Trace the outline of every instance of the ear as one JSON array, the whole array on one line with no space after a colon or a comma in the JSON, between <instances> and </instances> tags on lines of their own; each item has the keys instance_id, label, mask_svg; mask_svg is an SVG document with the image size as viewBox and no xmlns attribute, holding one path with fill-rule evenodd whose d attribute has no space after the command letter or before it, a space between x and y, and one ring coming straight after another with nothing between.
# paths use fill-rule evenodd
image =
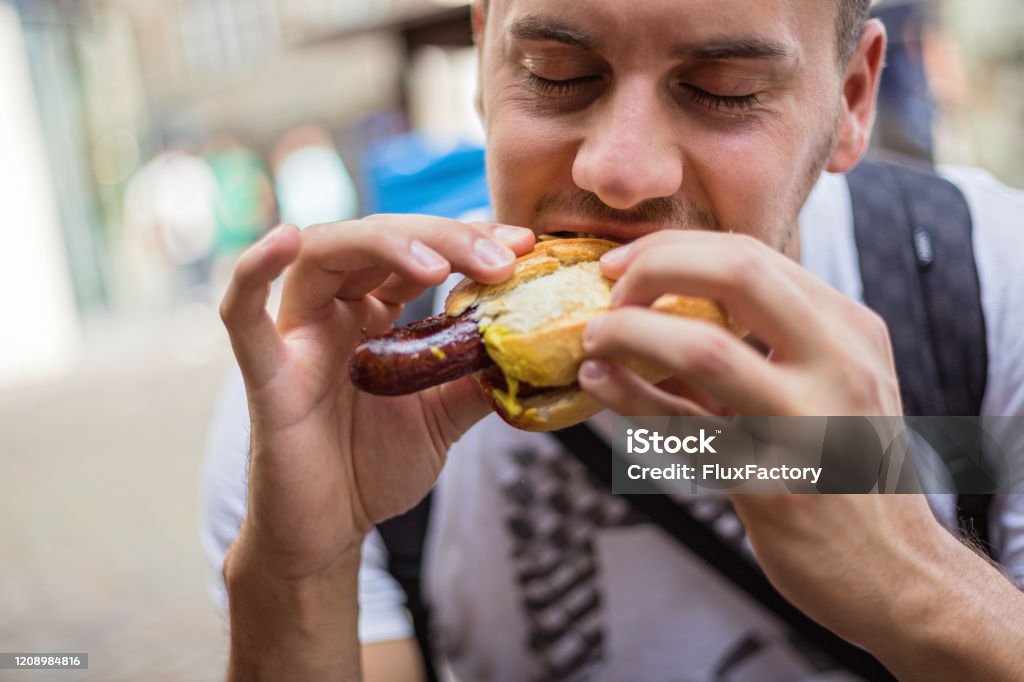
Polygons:
<instances>
[{"instance_id":1,"label":"ear","mask_svg":"<svg viewBox=\"0 0 1024 682\"><path fill-rule=\"evenodd\" d=\"M485 22L485 14L482 0L473 0L471 10L471 19L474 42L479 46L482 41Z\"/></svg>"},{"instance_id":2,"label":"ear","mask_svg":"<svg viewBox=\"0 0 1024 682\"><path fill-rule=\"evenodd\" d=\"M477 83L475 99L475 107L481 122L485 121L483 102L483 49L485 26L485 14L482 0L474 0L471 9L471 17L474 43L477 56Z\"/></svg>"},{"instance_id":3,"label":"ear","mask_svg":"<svg viewBox=\"0 0 1024 682\"><path fill-rule=\"evenodd\" d=\"M843 85L842 108L839 127L838 143L827 165L828 172L846 173L860 161L867 149L874 121L878 88L883 67L887 41L885 28L879 20L870 20L865 25L859 43L847 66Z\"/></svg>"}]
</instances>

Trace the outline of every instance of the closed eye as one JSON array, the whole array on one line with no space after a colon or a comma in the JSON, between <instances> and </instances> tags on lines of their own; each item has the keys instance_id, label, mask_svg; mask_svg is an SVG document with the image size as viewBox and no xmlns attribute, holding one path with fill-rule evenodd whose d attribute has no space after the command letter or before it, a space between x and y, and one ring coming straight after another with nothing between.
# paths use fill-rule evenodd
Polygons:
<instances>
[{"instance_id":1,"label":"closed eye","mask_svg":"<svg viewBox=\"0 0 1024 682\"><path fill-rule=\"evenodd\" d=\"M738 96L727 96L715 94L689 84L682 84L688 92L690 97L695 103L716 111L723 109L734 111L752 111L760 102L757 93Z\"/></svg>"},{"instance_id":2,"label":"closed eye","mask_svg":"<svg viewBox=\"0 0 1024 682\"><path fill-rule=\"evenodd\" d=\"M602 76L597 75L561 80L554 80L541 77L531 72L527 74L527 85L539 93L544 95L567 96L578 92L585 88L602 80Z\"/></svg>"}]
</instances>

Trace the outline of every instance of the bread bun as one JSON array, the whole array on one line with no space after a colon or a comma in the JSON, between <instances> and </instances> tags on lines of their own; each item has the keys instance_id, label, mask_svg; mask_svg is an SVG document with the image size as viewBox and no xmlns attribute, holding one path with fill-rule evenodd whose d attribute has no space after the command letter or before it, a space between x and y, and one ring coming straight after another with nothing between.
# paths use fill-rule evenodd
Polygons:
<instances>
[{"instance_id":1,"label":"bread bun","mask_svg":"<svg viewBox=\"0 0 1024 682\"><path fill-rule=\"evenodd\" d=\"M619 244L601 238L542 240L532 252L519 258L512 278L496 285L485 285L466 279L459 283L448 296L444 310L449 317L467 316L477 321L487 352L501 372L485 371L475 375L497 411L509 424L528 431L551 431L580 423L603 409L600 404L577 386L577 374L584 357L581 338L588 321L609 310L612 281L600 274L599 257ZM668 294L658 299L651 309L691 318L701 319L731 329L727 313L711 300ZM629 363L629 367L653 383L668 378L657 370Z\"/></svg>"}]
</instances>

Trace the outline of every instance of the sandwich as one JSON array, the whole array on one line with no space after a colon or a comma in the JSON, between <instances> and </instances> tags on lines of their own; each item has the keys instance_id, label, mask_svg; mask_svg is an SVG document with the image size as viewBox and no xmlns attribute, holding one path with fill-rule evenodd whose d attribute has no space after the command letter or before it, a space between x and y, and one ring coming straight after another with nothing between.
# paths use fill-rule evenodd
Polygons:
<instances>
[{"instance_id":1,"label":"sandwich","mask_svg":"<svg viewBox=\"0 0 1024 682\"><path fill-rule=\"evenodd\" d=\"M620 244L597 237L540 241L532 252L518 258L513 275L503 283L488 285L464 279L448 295L443 314L362 342L353 353L349 373L357 388L383 396L413 393L472 373L500 416L511 425L527 431L551 431L580 423L604 408L580 388L576 377L584 356L582 344L583 330L591 319L609 310L612 281L600 274L600 256ZM725 311L714 301L666 293L651 306L660 312L702 320L734 330ZM623 363L654 384L667 378L665 371L632 362Z\"/></svg>"}]
</instances>

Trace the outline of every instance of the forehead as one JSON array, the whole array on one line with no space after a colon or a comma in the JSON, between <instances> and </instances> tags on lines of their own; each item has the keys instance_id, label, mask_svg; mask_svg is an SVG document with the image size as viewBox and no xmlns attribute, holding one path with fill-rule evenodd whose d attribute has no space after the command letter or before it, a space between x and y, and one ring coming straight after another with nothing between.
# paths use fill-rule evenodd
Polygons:
<instances>
[{"instance_id":1,"label":"forehead","mask_svg":"<svg viewBox=\"0 0 1024 682\"><path fill-rule=\"evenodd\" d=\"M722 42L746 41L784 47L797 59L814 57L818 49L834 50L836 0L492 0L488 18L490 36L508 39L523 35L521 28L532 23L565 29L601 52L657 52L669 55L689 46Z\"/></svg>"}]
</instances>

